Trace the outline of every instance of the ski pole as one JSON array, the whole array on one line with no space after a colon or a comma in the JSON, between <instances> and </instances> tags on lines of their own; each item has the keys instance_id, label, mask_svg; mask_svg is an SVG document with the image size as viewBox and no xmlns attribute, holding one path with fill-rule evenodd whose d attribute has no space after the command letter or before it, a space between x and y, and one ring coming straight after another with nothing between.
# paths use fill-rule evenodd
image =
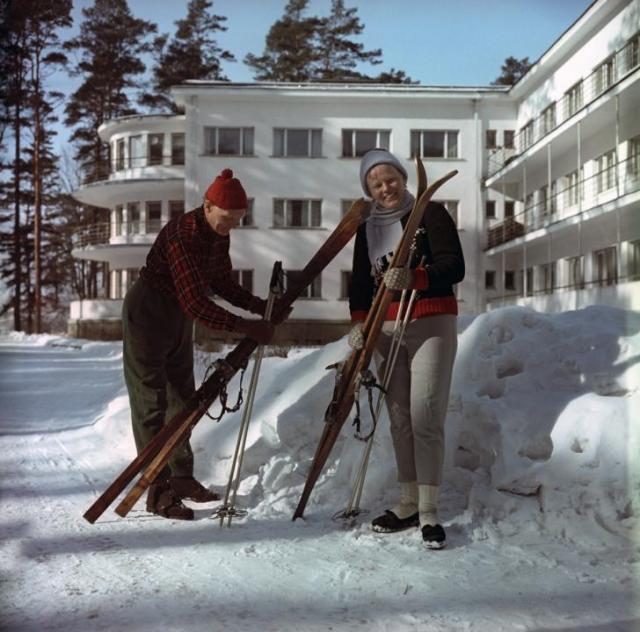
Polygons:
<instances>
[{"instance_id":1,"label":"ski pole","mask_svg":"<svg viewBox=\"0 0 640 632\"><path fill-rule=\"evenodd\" d=\"M238 514L235 507L236 498L240 480L240 476L252 410L255 397L260 369L264 353L264 346L260 345L257 350L250 383L248 388L247 401L239 431L223 506L216 512L220 517L220 527L222 527L226 516L228 520L227 526L231 526L232 517ZM282 263L278 261L274 265L270 285L270 289L264 316L264 320L270 320L276 295L282 294ZM231 495L231 504L228 503Z\"/></svg>"}]
</instances>

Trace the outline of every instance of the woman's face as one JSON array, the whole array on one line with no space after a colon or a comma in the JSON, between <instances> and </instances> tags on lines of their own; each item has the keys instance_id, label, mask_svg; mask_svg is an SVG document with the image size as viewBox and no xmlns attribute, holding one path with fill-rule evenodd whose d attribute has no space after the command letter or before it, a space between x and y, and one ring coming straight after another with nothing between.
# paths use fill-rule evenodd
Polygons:
<instances>
[{"instance_id":1,"label":"woman's face","mask_svg":"<svg viewBox=\"0 0 640 632\"><path fill-rule=\"evenodd\" d=\"M371 195L372 199L385 209L392 209L396 207L401 203L404 196L405 184L403 174L391 165L385 164L381 164L374 167L367 173L366 178L367 186Z\"/></svg>"}]
</instances>

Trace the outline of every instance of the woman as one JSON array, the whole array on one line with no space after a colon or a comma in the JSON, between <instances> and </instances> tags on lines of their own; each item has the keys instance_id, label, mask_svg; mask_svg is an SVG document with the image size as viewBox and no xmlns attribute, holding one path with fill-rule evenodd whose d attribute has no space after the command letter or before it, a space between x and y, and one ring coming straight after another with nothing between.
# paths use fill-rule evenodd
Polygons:
<instances>
[{"instance_id":1,"label":"woman","mask_svg":"<svg viewBox=\"0 0 640 632\"><path fill-rule=\"evenodd\" d=\"M387 534L419 525L425 547L431 549L444 548L447 536L438 518L437 495L441 481L444 456L444 428L454 359L457 347L456 316L459 310L452 286L463 279L465 269L463 255L456 227L446 209L441 204L430 202L415 238L416 248L412 256L412 265L424 260L421 266L389 269L390 262L414 203L414 196L406 189L407 172L398 159L386 150L374 149L363 157L360 172L362 189L373 201L370 217L359 229L356 238L350 292L350 309L353 326L348 343L354 348L361 348L364 342L361 328L382 279L388 288L399 291L389 309L377 344L375 357L379 375L385 374L401 290L417 290L417 296L386 394L401 494L400 503L372 521L372 530Z\"/></svg>"}]
</instances>

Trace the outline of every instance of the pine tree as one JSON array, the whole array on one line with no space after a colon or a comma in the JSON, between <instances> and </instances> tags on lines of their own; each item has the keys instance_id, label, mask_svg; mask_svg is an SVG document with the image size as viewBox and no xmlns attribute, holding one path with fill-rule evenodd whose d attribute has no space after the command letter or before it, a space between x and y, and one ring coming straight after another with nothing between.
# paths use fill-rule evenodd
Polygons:
<instances>
[{"instance_id":1,"label":"pine tree","mask_svg":"<svg viewBox=\"0 0 640 632\"><path fill-rule=\"evenodd\" d=\"M303 13L307 10L308 0L290 0L286 6L284 16L272 25L266 38L266 46L263 55L257 56L248 53L243 61L255 71L255 79L260 81L293 82L302 82L312 80L315 75L314 68L320 61L320 55L316 43L317 34L322 22L318 17L304 17Z\"/></svg>"},{"instance_id":2,"label":"pine tree","mask_svg":"<svg viewBox=\"0 0 640 632\"><path fill-rule=\"evenodd\" d=\"M30 100L30 107L33 114L33 150L34 229L34 284L35 332L40 334L42 325L42 226L45 161L52 158L47 143L47 124L57 120L53 115L53 108L49 100L60 96L46 92L45 80L55 67L66 64L66 56L60 52L60 41L56 30L71 25L72 0L58 0L54 4L47 0L24 0L29 6L28 52Z\"/></svg>"},{"instance_id":3,"label":"pine tree","mask_svg":"<svg viewBox=\"0 0 640 632\"><path fill-rule=\"evenodd\" d=\"M152 45L146 38L157 31L156 25L133 17L125 0L95 0L94 5L81 11L85 19L80 26L80 34L65 45L68 50L79 52L81 58L76 68L72 69L71 75L83 77L82 83L70 98L65 109L65 124L76 127L70 137L76 148L75 157L83 165L88 178L104 177L108 170L108 148L100 139L97 132L101 124L108 120L138 112L132 103L133 94L146 68L141 56L151 51ZM139 101L144 95L138 94Z\"/></svg>"},{"instance_id":4,"label":"pine tree","mask_svg":"<svg viewBox=\"0 0 640 632\"><path fill-rule=\"evenodd\" d=\"M502 74L497 79L492 82L492 85L513 85L519 81L528 71L532 65L528 57L523 58L519 60L513 56L509 56L501 67Z\"/></svg>"},{"instance_id":5,"label":"pine tree","mask_svg":"<svg viewBox=\"0 0 640 632\"><path fill-rule=\"evenodd\" d=\"M164 35L155 40L157 62L153 70L154 86L154 93L146 97L143 103L148 106L176 112L177 108L169 93L171 86L180 84L189 79L200 79L228 81L221 68L221 61L236 61L232 53L219 47L215 33L227 31L227 27L222 24L228 18L208 13L214 3L210 0L190 0L186 19L176 21L177 30L173 39L166 45L168 36Z\"/></svg>"},{"instance_id":6,"label":"pine tree","mask_svg":"<svg viewBox=\"0 0 640 632\"><path fill-rule=\"evenodd\" d=\"M152 49L152 43L146 39L158 30L155 24L135 18L131 13L126 0L95 0L94 6L83 9L84 20L81 24L79 36L67 42L66 49L80 53L80 61L70 74L82 77L82 83L70 98L65 108L65 123L75 128L71 136L75 149L74 157L80 163L84 182L105 178L109 171L109 147L99 138L98 129L106 120L137 113L134 98L139 102L143 100L145 94L136 90L147 68L141 58ZM105 284L106 267L91 261L88 284L90 289L88 297L97 297L101 285ZM93 224L107 219L104 210L93 207L85 207L85 222Z\"/></svg>"},{"instance_id":7,"label":"pine tree","mask_svg":"<svg viewBox=\"0 0 640 632\"><path fill-rule=\"evenodd\" d=\"M361 34L364 28L356 14L357 8L346 8L343 0L332 0L331 14L320 22L317 35L320 60L314 77L324 81L343 81L353 78L364 78L365 76L354 70L360 62L375 65L382 63L382 52L380 48L368 51L364 50L364 44L355 42L351 38Z\"/></svg>"}]
</instances>

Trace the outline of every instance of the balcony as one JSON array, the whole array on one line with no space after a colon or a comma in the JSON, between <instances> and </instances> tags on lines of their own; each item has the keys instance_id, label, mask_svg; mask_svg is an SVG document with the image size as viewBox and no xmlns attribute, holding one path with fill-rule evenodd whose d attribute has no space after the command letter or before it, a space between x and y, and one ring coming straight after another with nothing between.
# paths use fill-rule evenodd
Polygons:
<instances>
[{"instance_id":1,"label":"balcony","mask_svg":"<svg viewBox=\"0 0 640 632\"><path fill-rule=\"evenodd\" d=\"M575 84L564 95L560 100L552 103L536 118L531 120L515 134L512 146L498 148L487 157L487 177L490 178L535 144L549 135L555 130L611 89L634 71L640 67L640 35L637 35L622 48L606 59L589 75Z\"/></svg>"},{"instance_id":2,"label":"balcony","mask_svg":"<svg viewBox=\"0 0 640 632\"><path fill-rule=\"evenodd\" d=\"M167 155L120 158L112 160L108 164L86 163L81 167L82 175L82 184L74 193L74 197L82 203L96 206L111 207L116 203L127 201L134 184L138 190L151 186L157 194L165 193L169 195L184 195L184 151Z\"/></svg>"},{"instance_id":3,"label":"balcony","mask_svg":"<svg viewBox=\"0 0 640 632\"><path fill-rule=\"evenodd\" d=\"M640 191L640 155L633 155L628 159L601 171L588 178L578 181L572 185L566 186L551 195L538 196L538 200L534 202L534 195L529 196L525 202L525 210L488 229L486 251L526 236L542 229L547 229L568 221L572 218L583 219L604 204L617 200L626 195Z\"/></svg>"}]
</instances>

